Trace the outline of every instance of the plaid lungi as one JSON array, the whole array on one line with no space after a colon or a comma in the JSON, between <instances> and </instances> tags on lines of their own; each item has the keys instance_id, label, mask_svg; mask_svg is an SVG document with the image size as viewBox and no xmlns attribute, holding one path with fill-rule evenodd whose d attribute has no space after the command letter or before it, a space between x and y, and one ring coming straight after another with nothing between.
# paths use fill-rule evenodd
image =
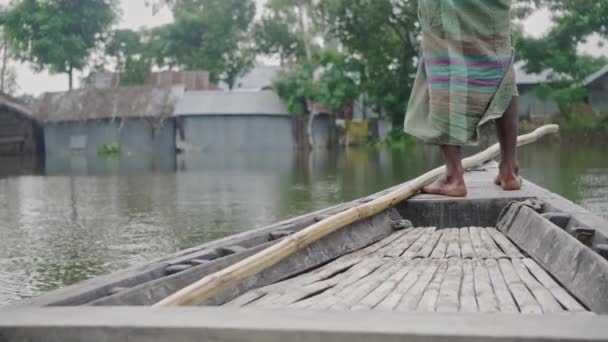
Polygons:
<instances>
[{"instance_id":1,"label":"plaid lungi","mask_svg":"<svg viewBox=\"0 0 608 342\"><path fill-rule=\"evenodd\" d=\"M422 30L422 43L418 71L406 114L404 127L405 131L429 143L452 145L478 145L480 127L489 121L499 118L504 114L517 90L513 63L514 59L511 38L511 0L419 0L419 18Z\"/></svg>"}]
</instances>

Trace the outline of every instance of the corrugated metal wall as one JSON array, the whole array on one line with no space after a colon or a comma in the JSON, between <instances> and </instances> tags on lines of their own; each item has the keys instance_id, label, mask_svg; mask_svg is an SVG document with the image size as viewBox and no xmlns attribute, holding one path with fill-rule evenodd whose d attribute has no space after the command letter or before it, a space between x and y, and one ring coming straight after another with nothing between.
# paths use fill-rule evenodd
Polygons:
<instances>
[{"instance_id":1,"label":"corrugated metal wall","mask_svg":"<svg viewBox=\"0 0 608 342\"><path fill-rule=\"evenodd\" d=\"M293 125L292 118L287 116L239 115L201 115L197 116L183 116L178 119L178 124L183 132L184 141L192 150L207 151L286 150L294 149L296 145L293 132Z\"/></svg>"},{"instance_id":2,"label":"corrugated metal wall","mask_svg":"<svg viewBox=\"0 0 608 342\"><path fill-rule=\"evenodd\" d=\"M145 154L173 156L175 152L175 127L173 119L166 120L160 128L155 128L151 121L144 119L127 119L118 121L102 120L94 120L78 122L48 123L44 126L46 152L47 156L64 156L78 153L90 156L96 156L101 145L119 143L122 155L134 155Z\"/></svg>"}]
</instances>

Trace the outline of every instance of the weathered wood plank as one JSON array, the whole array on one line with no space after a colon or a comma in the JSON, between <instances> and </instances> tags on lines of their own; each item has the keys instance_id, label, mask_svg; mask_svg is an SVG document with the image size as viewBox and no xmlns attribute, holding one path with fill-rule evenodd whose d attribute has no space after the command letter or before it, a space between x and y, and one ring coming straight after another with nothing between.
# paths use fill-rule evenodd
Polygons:
<instances>
[{"instance_id":1,"label":"weathered wood plank","mask_svg":"<svg viewBox=\"0 0 608 342\"><path fill-rule=\"evenodd\" d=\"M480 235L481 239L485 246L488 253L489 257L496 259L506 258L507 256L498 246L494 241L489 232L487 228L479 228L478 231Z\"/></svg>"},{"instance_id":2,"label":"weathered wood plank","mask_svg":"<svg viewBox=\"0 0 608 342\"><path fill-rule=\"evenodd\" d=\"M567 232L541 217L538 213L527 207L519 207L515 205L510 208L508 213L498 224L498 228L553 276L570 292L586 306L596 313L601 314L608 314L608 265L608 261L598 254L572 237Z\"/></svg>"},{"instance_id":3,"label":"weathered wood plank","mask_svg":"<svg viewBox=\"0 0 608 342\"><path fill-rule=\"evenodd\" d=\"M407 274L399 284L395 287L393 291L386 296L374 309L381 311L393 311L399 304L402 300L404 296L414 285L418 279L430 266L430 259L422 259L415 267L414 269Z\"/></svg>"},{"instance_id":4,"label":"weathered wood plank","mask_svg":"<svg viewBox=\"0 0 608 342\"><path fill-rule=\"evenodd\" d=\"M475 293L474 278L473 267L473 261L470 259L463 259L463 275L462 288L460 298L460 305L459 312L478 312L478 308L477 301ZM468 236L468 231L464 229L460 231L467 231Z\"/></svg>"},{"instance_id":5,"label":"weathered wood plank","mask_svg":"<svg viewBox=\"0 0 608 342\"><path fill-rule=\"evenodd\" d=\"M462 258L468 259L472 259L475 257L475 253L473 248L469 230L468 228L460 228L459 232L461 251Z\"/></svg>"},{"instance_id":6,"label":"weathered wood plank","mask_svg":"<svg viewBox=\"0 0 608 342\"><path fill-rule=\"evenodd\" d=\"M242 307L252 303L261 298L265 296L267 293L263 291L251 291L225 304L224 306L229 307Z\"/></svg>"},{"instance_id":7,"label":"weathered wood plank","mask_svg":"<svg viewBox=\"0 0 608 342\"><path fill-rule=\"evenodd\" d=\"M517 274L510 260L500 259L499 265L505 280L521 312L525 314L542 314L542 309L534 297L523 283Z\"/></svg>"},{"instance_id":8,"label":"weathered wood plank","mask_svg":"<svg viewBox=\"0 0 608 342\"><path fill-rule=\"evenodd\" d=\"M402 266L401 262L392 261L388 263L369 276L355 284L346 291L342 291L340 294L340 301L330 307L335 310L347 310L361 301L365 297L377 288Z\"/></svg>"},{"instance_id":9,"label":"weathered wood plank","mask_svg":"<svg viewBox=\"0 0 608 342\"><path fill-rule=\"evenodd\" d=\"M543 286L533 277L520 259L514 259L512 262L516 272L527 287L532 293L541 307L544 313L556 313L564 311L561 306L549 291Z\"/></svg>"},{"instance_id":10,"label":"weathered wood plank","mask_svg":"<svg viewBox=\"0 0 608 342\"><path fill-rule=\"evenodd\" d=\"M558 301L568 310L574 312L582 312L587 311L578 301L565 290L541 267L532 259L527 258L523 260L525 265L539 282L549 290Z\"/></svg>"},{"instance_id":11,"label":"weathered wood plank","mask_svg":"<svg viewBox=\"0 0 608 342\"><path fill-rule=\"evenodd\" d=\"M512 258L523 258L524 256L516 246L505 236L495 228L491 227L492 228L487 228L487 231L504 252L508 256Z\"/></svg>"},{"instance_id":12,"label":"weathered wood plank","mask_svg":"<svg viewBox=\"0 0 608 342\"><path fill-rule=\"evenodd\" d=\"M426 268L421 275L416 281L414 285L406 292L396 309L398 311L415 311L423 295L426 288L433 278L440 264L440 261L433 259L428 264Z\"/></svg>"},{"instance_id":13,"label":"weathered wood plank","mask_svg":"<svg viewBox=\"0 0 608 342\"><path fill-rule=\"evenodd\" d=\"M401 256L415 241L417 241L424 232L424 228L415 228L407 234L400 238L385 251L384 252L384 256L389 257L393 257L393 258Z\"/></svg>"},{"instance_id":14,"label":"weathered wood plank","mask_svg":"<svg viewBox=\"0 0 608 342\"><path fill-rule=\"evenodd\" d=\"M474 285L479 311L485 313L493 313L499 311L498 303L493 290L489 274L484 262L482 259L473 259L474 277Z\"/></svg>"},{"instance_id":15,"label":"weathered wood plank","mask_svg":"<svg viewBox=\"0 0 608 342\"><path fill-rule=\"evenodd\" d=\"M460 258L461 256L459 233L459 230L455 228L452 228L448 230L448 243L446 255L446 258Z\"/></svg>"},{"instance_id":16,"label":"weathered wood plank","mask_svg":"<svg viewBox=\"0 0 608 342\"><path fill-rule=\"evenodd\" d=\"M415 268L419 261L419 259L411 260L401 261L401 266L398 271L391 276L377 288L364 298L357 304L352 307L352 310L369 310L374 308L388 296L406 276L410 272Z\"/></svg>"},{"instance_id":17,"label":"weathered wood plank","mask_svg":"<svg viewBox=\"0 0 608 342\"><path fill-rule=\"evenodd\" d=\"M408 255L408 251L402 256L405 258L426 258L430 256L432 252L439 240L443 232L444 231L440 230L438 231L434 231L429 239L427 240L422 248L412 256Z\"/></svg>"},{"instance_id":18,"label":"weathered wood plank","mask_svg":"<svg viewBox=\"0 0 608 342\"><path fill-rule=\"evenodd\" d=\"M458 312L460 307L459 298L461 288L463 272L462 265L462 260L453 258L448 260L448 266L445 277L441 285L436 311L441 312ZM454 235L458 238L458 232L454 231Z\"/></svg>"},{"instance_id":19,"label":"weathered wood plank","mask_svg":"<svg viewBox=\"0 0 608 342\"><path fill-rule=\"evenodd\" d=\"M447 248L449 241L448 230L444 229L441 236L432 253L431 254L431 258L436 259L443 259L447 250Z\"/></svg>"},{"instance_id":20,"label":"weathered wood plank","mask_svg":"<svg viewBox=\"0 0 608 342\"><path fill-rule=\"evenodd\" d=\"M429 228L425 228L423 233L418 240L417 240L402 254L402 258L406 259L410 259L416 256L418 252L422 249L427 241L432 238L434 232L436 228L434 226Z\"/></svg>"},{"instance_id":21,"label":"weathered wood plank","mask_svg":"<svg viewBox=\"0 0 608 342\"><path fill-rule=\"evenodd\" d=\"M440 290L445 277L448 266L448 260L445 259L440 261L439 266L433 277L431 281L426 288L419 302L417 307L417 311L428 312L433 312L436 310L436 306L438 302Z\"/></svg>"},{"instance_id":22,"label":"weathered wood plank","mask_svg":"<svg viewBox=\"0 0 608 342\"><path fill-rule=\"evenodd\" d=\"M486 265L488 269L491 281L498 302L500 312L514 313L518 313L519 310L511 294L500 270L497 260L493 259L486 259Z\"/></svg>"},{"instance_id":23,"label":"weathered wood plank","mask_svg":"<svg viewBox=\"0 0 608 342\"><path fill-rule=\"evenodd\" d=\"M471 241L477 258L479 258L484 259L490 257L489 252L481 239L480 232L479 233L480 228L478 227L470 227L469 229Z\"/></svg>"},{"instance_id":24,"label":"weathered wood plank","mask_svg":"<svg viewBox=\"0 0 608 342\"><path fill-rule=\"evenodd\" d=\"M329 308L340 300L340 294L358 281L368 276L384 265L386 262L381 259L374 258L372 259L365 260L353 267L343 279L331 289L318 296L311 298L308 303L304 303L304 308L315 309L327 309ZM297 302L293 307L301 307Z\"/></svg>"}]
</instances>

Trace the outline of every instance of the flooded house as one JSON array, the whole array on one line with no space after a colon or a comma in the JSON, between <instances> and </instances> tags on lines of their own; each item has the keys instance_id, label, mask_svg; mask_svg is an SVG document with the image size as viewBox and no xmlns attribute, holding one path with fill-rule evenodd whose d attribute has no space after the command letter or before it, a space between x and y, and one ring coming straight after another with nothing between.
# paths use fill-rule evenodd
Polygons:
<instances>
[{"instance_id":1,"label":"flooded house","mask_svg":"<svg viewBox=\"0 0 608 342\"><path fill-rule=\"evenodd\" d=\"M539 91L541 85L549 83L553 81L552 76L555 74L553 70L547 69L540 73L530 73L526 72L524 63L518 61L515 65L517 85L519 96L519 118L534 121L544 121L559 113L559 105L551 96L544 97L541 90Z\"/></svg>"},{"instance_id":2,"label":"flooded house","mask_svg":"<svg viewBox=\"0 0 608 342\"><path fill-rule=\"evenodd\" d=\"M608 113L608 65L607 65L601 69L597 72L591 75L585 80L583 84L587 91L588 98L587 99L587 103L598 113Z\"/></svg>"},{"instance_id":3,"label":"flooded house","mask_svg":"<svg viewBox=\"0 0 608 342\"><path fill-rule=\"evenodd\" d=\"M90 156L97 156L105 152L116 153L127 156L132 155L150 155L173 156L175 152L175 126L172 116L177 100L183 92L183 87L132 86L106 89L88 88L59 93L48 93L43 96L36 109L38 119L43 123L46 152L47 156L67 156L75 154Z\"/></svg>"},{"instance_id":4,"label":"flooded house","mask_svg":"<svg viewBox=\"0 0 608 342\"><path fill-rule=\"evenodd\" d=\"M31 109L24 103L4 93L0 93L0 155L42 155L44 152L44 141L42 128L40 124L34 116Z\"/></svg>"},{"instance_id":5,"label":"flooded house","mask_svg":"<svg viewBox=\"0 0 608 342\"><path fill-rule=\"evenodd\" d=\"M177 105L174 115L176 119L178 144L181 149L193 151L221 151L286 150L294 149L298 144L296 137L294 121L285 104L274 91L196 91L186 92Z\"/></svg>"}]
</instances>

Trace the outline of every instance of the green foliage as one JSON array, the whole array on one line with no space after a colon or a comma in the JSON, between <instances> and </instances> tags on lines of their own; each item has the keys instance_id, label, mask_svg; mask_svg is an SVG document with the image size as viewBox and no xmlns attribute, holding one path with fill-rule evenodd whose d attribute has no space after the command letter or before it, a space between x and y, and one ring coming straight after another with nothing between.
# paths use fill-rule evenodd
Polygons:
<instances>
[{"instance_id":1,"label":"green foliage","mask_svg":"<svg viewBox=\"0 0 608 342\"><path fill-rule=\"evenodd\" d=\"M149 50L151 48L144 42L145 36L145 32L138 32L126 29L120 29L112 32L109 40L105 47L105 55L113 57L116 63L116 71L120 76L121 85L129 85L144 84L151 70L152 60L152 56Z\"/></svg>"},{"instance_id":2,"label":"green foliage","mask_svg":"<svg viewBox=\"0 0 608 342\"><path fill-rule=\"evenodd\" d=\"M254 0L175 0L171 6L175 22L152 30L151 48L157 62L161 62L163 66L168 63L189 69L200 69L209 71L211 80L215 82L223 80L232 88L237 77L248 71L253 65L253 56L249 45L251 41L248 32L255 16L256 9Z\"/></svg>"},{"instance_id":3,"label":"green foliage","mask_svg":"<svg viewBox=\"0 0 608 342\"><path fill-rule=\"evenodd\" d=\"M282 66L288 59L299 59L306 56L306 48L303 35L299 32L298 25L293 24L299 21L293 7L288 7L282 2L274 0L267 3L263 14L261 18L255 25L253 31L253 35L256 45L256 49L258 53L266 55L278 55Z\"/></svg>"},{"instance_id":4,"label":"green foliage","mask_svg":"<svg viewBox=\"0 0 608 342\"><path fill-rule=\"evenodd\" d=\"M121 148L119 144L117 143L107 143L109 144L104 144L99 146L98 149L98 156L107 158L114 157L115 157L121 154Z\"/></svg>"},{"instance_id":5,"label":"green foliage","mask_svg":"<svg viewBox=\"0 0 608 342\"><path fill-rule=\"evenodd\" d=\"M365 0L321 0L319 6L323 14L324 24L328 29L330 36L340 42L347 50L350 55L357 56L363 67L362 78L362 91L368 94L371 104L379 110L388 114L395 126L401 126L407 102L413 83L412 75L416 73L417 39L419 28L417 17L417 1Z\"/></svg>"},{"instance_id":6,"label":"green foliage","mask_svg":"<svg viewBox=\"0 0 608 342\"><path fill-rule=\"evenodd\" d=\"M73 70L82 70L86 65L90 54L100 38L109 28L117 16L115 0L21 0L15 2L10 8L1 15L0 20L3 26L5 37L11 46L17 57L24 61L30 62L39 69L47 69L55 73L67 73L69 77L69 85L72 89Z\"/></svg>"},{"instance_id":7,"label":"green foliage","mask_svg":"<svg viewBox=\"0 0 608 342\"><path fill-rule=\"evenodd\" d=\"M335 112L356 99L361 93L361 74L362 66L358 60L348 55L335 52L327 51L314 56L310 62L293 65L274 82L274 87L280 97L285 100L291 113L296 114L302 114L306 112L306 100L319 104Z\"/></svg>"}]
</instances>

